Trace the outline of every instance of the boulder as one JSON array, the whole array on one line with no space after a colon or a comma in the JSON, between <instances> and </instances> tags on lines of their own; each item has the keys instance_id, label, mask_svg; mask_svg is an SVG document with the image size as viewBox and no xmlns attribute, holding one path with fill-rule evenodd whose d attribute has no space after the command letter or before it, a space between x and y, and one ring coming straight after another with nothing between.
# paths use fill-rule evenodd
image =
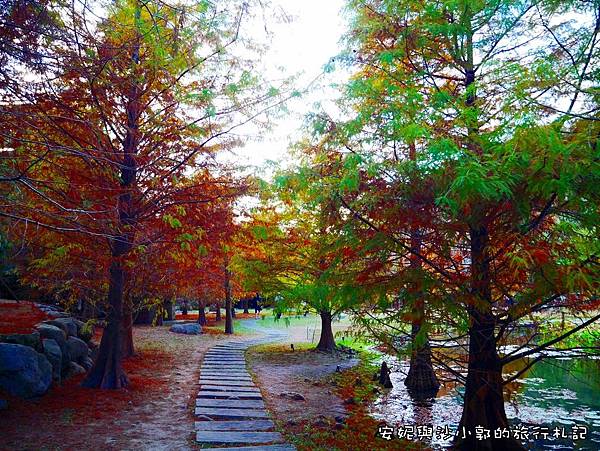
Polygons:
<instances>
[{"instance_id":1,"label":"boulder","mask_svg":"<svg viewBox=\"0 0 600 451\"><path fill-rule=\"evenodd\" d=\"M86 372L85 368L84 368L78 364L72 361L70 363L69 361L68 377L69 377L81 374L85 374Z\"/></svg>"},{"instance_id":2,"label":"boulder","mask_svg":"<svg viewBox=\"0 0 600 451\"><path fill-rule=\"evenodd\" d=\"M42 338L52 339L56 341L59 346L66 344L66 333L60 328L56 326L49 324L45 323L41 323L37 325L36 324L36 328Z\"/></svg>"},{"instance_id":3,"label":"boulder","mask_svg":"<svg viewBox=\"0 0 600 451\"><path fill-rule=\"evenodd\" d=\"M0 335L0 342L18 344L31 347L37 350L37 351L41 351L42 349L40 337L40 333L36 331L29 334L14 334Z\"/></svg>"},{"instance_id":4,"label":"boulder","mask_svg":"<svg viewBox=\"0 0 600 451\"><path fill-rule=\"evenodd\" d=\"M88 357L88 347L86 343L82 340L76 337L69 336L67 340L67 347L69 355L70 360L78 363Z\"/></svg>"},{"instance_id":5,"label":"boulder","mask_svg":"<svg viewBox=\"0 0 600 451\"><path fill-rule=\"evenodd\" d=\"M58 328L64 332L65 336L68 336L68 329L66 325L56 320L59 318L51 320L46 320L41 323L42 324L50 325Z\"/></svg>"},{"instance_id":6,"label":"boulder","mask_svg":"<svg viewBox=\"0 0 600 451\"><path fill-rule=\"evenodd\" d=\"M70 316L66 313L53 310L49 310L44 312L50 317L57 318L67 318Z\"/></svg>"},{"instance_id":7,"label":"boulder","mask_svg":"<svg viewBox=\"0 0 600 451\"><path fill-rule=\"evenodd\" d=\"M183 324L175 324L171 326L170 331L176 333L180 334L184 334L197 335L202 333L201 328L199 324L195 323L187 323Z\"/></svg>"},{"instance_id":8,"label":"boulder","mask_svg":"<svg viewBox=\"0 0 600 451\"><path fill-rule=\"evenodd\" d=\"M78 327L73 318L55 318L57 319L46 321L44 322L58 327L62 329L69 336L73 336L78 337Z\"/></svg>"},{"instance_id":9,"label":"boulder","mask_svg":"<svg viewBox=\"0 0 600 451\"><path fill-rule=\"evenodd\" d=\"M62 359L62 352L56 340L52 339L43 339L43 346L44 354L52 366L53 372L53 379L60 383L61 379L61 374L63 366Z\"/></svg>"},{"instance_id":10,"label":"boulder","mask_svg":"<svg viewBox=\"0 0 600 451\"><path fill-rule=\"evenodd\" d=\"M60 348L62 356L62 365L63 371L67 369L70 359L67 346L66 340L66 336L65 332L61 329L55 326L49 324L41 323L35 326L42 339L54 339Z\"/></svg>"},{"instance_id":11,"label":"boulder","mask_svg":"<svg viewBox=\"0 0 600 451\"><path fill-rule=\"evenodd\" d=\"M10 394L26 398L42 395L48 390L52 380L52 366L46 357L30 347L17 344L5 343L0 343L0 388L5 390Z\"/></svg>"},{"instance_id":12,"label":"boulder","mask_svg":"<svg viewBox=\"0 0 600 451\"><path fill-rule=\"evenodd\" d=\"M81 366L87 371L88 371L92 368L93 364L93 360L89 357L85 357L81 362Z\"/></svg>"}]
</instances>

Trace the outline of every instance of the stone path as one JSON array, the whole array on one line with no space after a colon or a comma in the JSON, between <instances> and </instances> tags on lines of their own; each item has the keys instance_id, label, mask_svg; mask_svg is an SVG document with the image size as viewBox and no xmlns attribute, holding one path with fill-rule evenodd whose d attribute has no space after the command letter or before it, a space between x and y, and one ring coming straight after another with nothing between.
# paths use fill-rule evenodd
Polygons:
<instances>
[{"instance_id":1,"label":"stone path","mask_svg":"<svg viewBox=\"0 0 600 451\"><path fill-rule=\"evenodd\" d=\"M274 423L270 420L259 389L254 383L246 368L245 351L252 345L274 341L282 338L286 334L270 333L264 338L247 341L231 341L214 346L206 354L201 368L200 379L200 389L196 401L195 415L198 421L195 422L196 440L199 444L220 447L204 448L214 451L291 451L297 449L292 445L286 444L282 435L275 431Z\"/></svg>"}]
</instances>

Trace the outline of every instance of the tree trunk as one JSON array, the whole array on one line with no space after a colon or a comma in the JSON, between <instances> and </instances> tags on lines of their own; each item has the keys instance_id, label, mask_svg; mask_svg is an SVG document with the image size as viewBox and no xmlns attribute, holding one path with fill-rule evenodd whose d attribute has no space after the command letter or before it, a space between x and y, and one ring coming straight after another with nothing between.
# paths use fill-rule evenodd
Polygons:
<instances>
[{"instance_id":1,"label":"tree trunk","mask_svg":"<svg viewBox=\"0 0 600 451\"><path fill-rule=\"evenodd\" d=\"M109 301L108 324L103 333L96 360L90 371L82 383L83 387L94 388L121 388L128 385L128 381L121 364L122 333L121 333L124 278L124 270L118 257L113 257L110 270L108 301Z\"/></svg>"},{"instance_id":2,"label":"tree trunk","mask_svg":"<svg viewBox=\"0 0 600 451\"><path fill-rule=\"evenodd\" d=\"M247 298L242 301L243 303L243 313L245 314L249 314L249 309L248 307L249 301Z\"/></svg>"},{"instance_id":3,"label":"tree trunk","mask_svg":"<svg viewBox=\"0 0 600 451\"><path fill-rule=\"evenodd\" d=\"M434 371L431 359L431 348L426 334L423 342L416 345L418 339L416 338L421 326L413 321L411 334L412 348L409 372L404 382L411 394L418 396L435 396L440 386L439 382Z\"/></svg>"},{"instance_id":4,"label":"tree trunk","mask_svg":"<svg viewBox=\"0 0 600 451\"><path fill-rule=\"evenodd\" d=\"M164 301L164 308L166 312L167 315L166 320L168 321L172 321L174 320L173 309L173 304L172 300L166 300L168 301Z\"/></svg>"},{"instance_id":5,"label":"tree trunk","mask_svg":"<svg viewBox=\"0 0 600 451\"><path fill-rule=\"evenodd\" d=\"M226 314L225 323L225 334L233 334L233 308L231 295L230 272L227 266L228 262L226 258L224 269L224 279L225 301L225 310Z\"/></svg>"},{"instance_id":6,"label":"tree trunk","mask_svg":"<svg viewBox=\"0 0 600 451\"><path fill-rule=\"evenodd\" d=\"M431 359L431 350L427 334L423 331L419 335L425 316L425 301L422 286L416 282L412 282L409 287L409 292L413 299L411 334L411 355L409 372L404 382L411 394L418 397L429 396L435 396L440 386L439 382L434 371ZM411 269L416 272L422 271L422 261L420 257L422 246L422 232L414 227L411 231ZM411 146L411 159L416 158L414 146ZM415 209L419 206L415 201ZM420 280L415 275L415 280Z\"/></svg>"},{"instance_id":7,"label":"tree trunk","mask_svg":"<svg viewBox=\"0 0 600 451\"><path fill-rule=\"evenodd\" d=\"M215 305L216 309L216 321L218 322L222 320L221 313L220 305L218 303Z\"/></svg>"},{"instance_id":8,"label":"tree trunk","mask_svg":"<svg viewBox=\"0 0 600 451\"><path fill-rule=\"evenodd\" d=\"M132 331L133 321L132 313L130 308L126 304L123 309L122 328L122 341L121 354L122 358L127 358L132 356L135 354Z\"/></svg>"},{"instance_id":9,"label":"tree trunk","mask_svg":"<svg viewBox=\"0 0 600 451\"><path fill-rule=\"evenodd\" d=\"M136 183L137 165L135 157L138 151L139 137L139 121L141 109L141 90L136 78L132 78L131 88L127 96L127 102L125 106L126 120L126 134L122 143L123 149L122 159L116 167L120 167L120 190L117 203L118 221L115 229L124 232L118 233L110 241L112 259L110 268L108 301L109 305L108 323L102 337L96 360L90 371L82 383L83 386L93 388L108 388L113 389L127 386L128 381L121 364L122 354L122 342L123 300L125 277L125 271L123 259L131 250L133 245L137 220L133 197ZM137 29L137 38L134 43L131 57L133 67L139 63L139 50L141 35ZM141 6L137 2L134 14L137 22L141 14Z\"/></svg>"},{"instance_id":10,"label":"tree trunk","mask_svg":"<svg viewBox=\"0 0 600 451\"><path fill-rule=\"evenodd\" d=\"M470 317L469 336L469 357L467 379L465 389L463 410L459 426L459 433L455 442L455 447L460 450L477 451L508 451L525 449L515 438L494 439L493 431L499 428L510 428L505 412L503 392L502 366L497 350L495 331L496 322L492 310L489 260L487 256L488 234L486 227L470 227L471 251L471 275L472 285L471 289L474 299L469 302L468 312ZM477 440L475 430L477 426L490 430L492 438L485 440Z\"/></svg>"},{"instance_id":11,"label":"tree trunk","mask_svg":"<svg viewBox=\"0 0 600 451\"><path fill-rule=\"evenodd\" d=\"M319 342L316 349L320 351L331 353L335 350L336 347L332 329L332 315L331 311L320 311L321 323L321 333Z\"/></svg>"},{"instance_id":12,"label":"tree trunk","mask_svg":"<svg viewBox=\"0 0 600 451\"><path fill-rule=\"evenodd\" d=\"M202 326L206 326L207 322L205 310L205 306L203 301L199 301L199 308L198 323Z\"/></svg>"}]
</instances>

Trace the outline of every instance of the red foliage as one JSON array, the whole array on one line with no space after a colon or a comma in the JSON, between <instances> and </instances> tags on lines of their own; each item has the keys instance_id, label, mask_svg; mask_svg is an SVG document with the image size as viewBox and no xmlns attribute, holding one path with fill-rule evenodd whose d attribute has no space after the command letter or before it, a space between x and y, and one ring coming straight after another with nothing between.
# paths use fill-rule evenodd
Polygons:
<instances>
[{"instance_id":1,"label":"red foliage","mask_svg":"<svg viewBox=\"0 0 600 451\"><path fill-rule=\"evenodd\" d=\"M132 405L143 404L150 394L166 389L168 380L155 377L161 368L171 366L172 358L169 354L158 351L144 351L124 361L123 365L129 377L130 384L126 390L107 390L83 388L80 384L84 375L75 376L64 381L62 385L52 387L46 395L38 399L24 400L14 397L0 391L1 397L8 399L10 408L2 422L2 426L8 431L12 429L18 429L21 419L31 415L33 409L38 417L50 419L55 416L57 412L67 412L70 416L70 421L74 424L86 424L92 419L98 420L104 418L114 417L120 412L127 409Z\"/></svg>"},{"instance_id":2,"label":"red foliage","mask_svg":"<svg viewBox=\"0 0 600 451\"><path fill-rule=\"evenodd\" d=\"M3 301L0 301L0 334L27 334L32 332L33 328L36 324L49 318L44 312L39 309L31 302L19 301Z\"/></svg>"}]
</instances>

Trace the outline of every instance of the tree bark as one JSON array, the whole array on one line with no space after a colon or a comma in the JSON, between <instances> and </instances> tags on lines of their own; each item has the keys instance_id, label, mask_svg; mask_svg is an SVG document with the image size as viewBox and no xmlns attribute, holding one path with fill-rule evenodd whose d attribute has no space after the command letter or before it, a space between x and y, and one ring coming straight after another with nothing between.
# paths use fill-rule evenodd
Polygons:
<instances>
[{"instance_id":1,"label":"tree bark","mask_svg":"<svg viewBox=\"0 0 600 451\"><path fill-rule=\"evenodd\" d=\"M109 301L108 324L103 333L96 360L90 371L82 383L82 386L90 388L104 388L108 389L121 388L128 385L128 381L121 364L122 333L121 333L124 278L124 270L119 258L113 257L110 270L108 301Z\"/></svg>"},{"instance_id":2,"label":"tree bark","mask_svg":"<svg viewBox=\"0 0 600 451\"><path fill-rule=\"evenodd\" d=\"M471 252L471 272L473 300L467 304L470 319L469 334L469 355L467 379L465 389L463 410L459 426L459 433L455 442L455 449L474 451L509 451L526 449L514 438L494 439L493 431L499 428L510 428L505 411L503 393L502 364L497 352L497 346L495 332L496 321L492 311L489 261L487 257L488 232L485 226L470 227ZM478 425L491 431L491 438L484 440L476 440L475 429Z\"/></svg>"},{"instance_id":3,"label":"tree bark","mask_svg":"<svg viewBox=\"0 0 600 451\"><path fill-rule=\"evenodd\" d=\"M121 354L122 358L127 358L132 356L135 354L132 331L133 321L132 313L130 308L125 304L123 309L122 328L122 343Z\"/></svg>"},{"instance_id":4,"label":"tree bark","mask_svg":"<svg viewBox=\"0 0 600 451\"><path fill-rule=\"evenodd\" d=\"M117 232L110 242L112 259L109 272L109 287L108 300L109 306L108 323L102 337L96 360L90 371L82 383L84 387L117 389L128 385L128 381L121 364L123 339L122 333L124 286L125 278L124 257L131 251L135 235L135 228L137 221L133 198L133 191L136 183L137 165L135 157L138 151L139 135L140 102L141 88L133 77L125 106L126 120L126 134L122 144L123 152L121 161L116 162L120 171L120 190L117 203L118 220L115 228ZM134 68L139 62L139 50L141 36L138 29L137 37L134 43L131 58ZM136 20L140 18L141 8L138 2L134 12Z\"/></svg>"},{"instance_id":5,"label":"tree bark","mask_svg":"<svg viewBox=\"0 0 600 451\"><path fill-rule=\"evenodd\" d=\"M225 321L225 334L233 334L233 308L231 295L230 272L227 266L228 262L226 259L224 267L224 279L225 301L225 312L226 316Z\"/></svg>"},{"instance_id":6,"label":"tree bark","mask_svg":"<svg viewBox=\"0 0 600 451\"><path fill-rule=\"evenodd\" d=\"M216 305L215 303L216 313L216 320L217 322L222 320L220 305L217 303Z\"/></svg>"},{"instance_id":7,"label":"tree bark","mask_svg":"<svg viewBox=\"0 0 600 451\"><path fill-rule=\"evenodd\" d=\"M321 323L321 333L319 342L316 349L324 352L333 353L336 347L332 329L332 311L320 311Z\"/></svg>"},{"instance_id":8,"label":"tree bark","mask_svg":"<svg viewBox=\"0 0 600 451\"><path fill-rule=\"evenodd\" d=\"M249 314L249 301L247 298L242 301L243 303L243 313L245 314Z\"/></svg>"},{"instance_id":9,"label":"tree bark","mask_svg":"<svg viewBox=\"0 0 600 451\"><path fill-rule=\"evenodd\" d=\"M205 305L203 301L199 301L199 308L198 323L202 326L206 326L207 324L206 314L205 309Z\"/></svg>"},{"instance_id":10,"label":"tree bark","mask_svg":"<svg viewBox=\"0 0 600 451\"><path fill-rule=\"evenodd\" d=\"M426 396L435 396L440 386L439 382L434 371L431 359L431 350L429 340L427 334L421 339L423 332L419 335L425 316L425 306L424 293L422 287L415 282L412 282L409 288L409 292L413 298L413 302L411 332L411 351L410 368L404 383L412 395L419 397ZM414 227L411 231L411 248L413 252L411 255L411 269L418 273L422 268L422 260L418 257L421 253L422 243L422 235L420 230ZM413 144L411 147L411 158L415 159L416 156ZM416 276L414 280L419 280Z\"/></svg>"},{"instance_id":11,"label":"tree bark","mask_svg":"<svg viewBox=\"0 0 600 451\"><path fill-rule=\"evenodd\" d=\"M418 396L435 396L440 386L440 384L434 371L431 359L431 350L428 338L426 335L422 344L416 345L416 338L420 328L420 324L413 321L411 333L412 348L409 372L404 382L411 394Z\"/></svg>"},{"instance_id":12,"label":"tree bark","mask_svg":"<svg viewBox=\"0 0 600 451\"><path fill-rule=\"evenodd\" d=\"M167 315L166 320L168 321L172 321L174 320L173 309L173 304L172 300L168 300L164 302L164 308L166 311Z\"/></svg>"}]
</instances>

